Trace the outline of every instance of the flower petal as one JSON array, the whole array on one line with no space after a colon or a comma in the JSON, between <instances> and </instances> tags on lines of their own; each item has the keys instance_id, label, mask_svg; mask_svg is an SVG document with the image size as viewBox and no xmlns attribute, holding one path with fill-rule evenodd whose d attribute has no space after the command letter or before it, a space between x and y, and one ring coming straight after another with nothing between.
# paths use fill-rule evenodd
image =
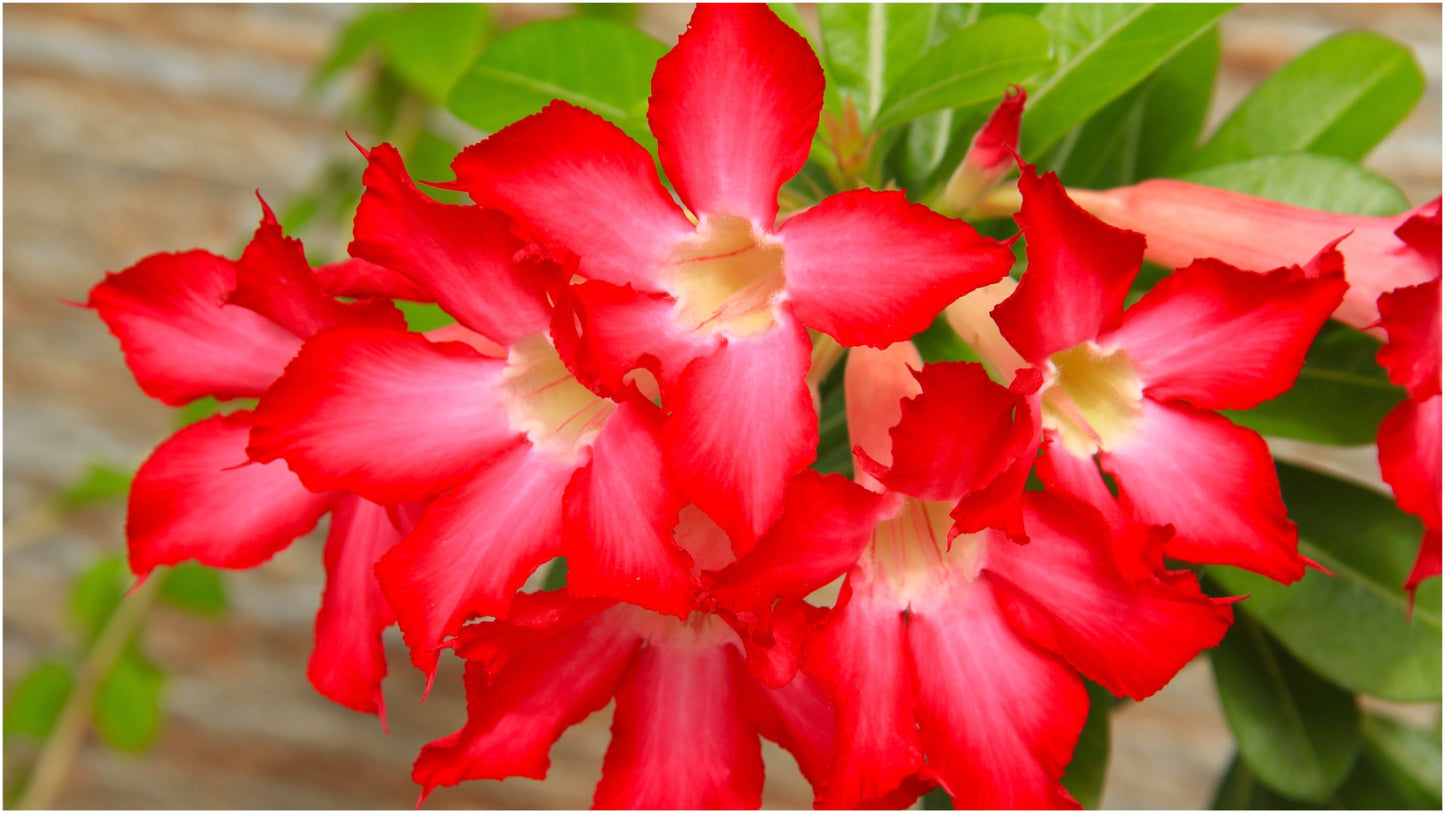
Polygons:
<instances>
[{"instance_id":1,"label":"flower petal","mask_svg":"<svg viewBox=\"0 0 1445 813\"><path fill-rule=\"evenodd\" d=\"M699 4L676 46L659 61L653 78L648 117L663 168L686 206L699 217L715 213L745 217L764 233L772 229L777 213L777 194L782 184L803 168L818 123L823 101L824 74L808 42L763 5Z\"/></svg>"},{"instance_id":2,"label":"flower petal","mask_svg":"<svg viewBox=\"0 0 1445 813\"><path fill-rule=\"evenodd\" d=\"M664 448L670 471L682 494L709 514L728 532L739 555L747 551L779 515L788 478L814 459L817 442L817 416L804 378L810 363L810 344L805 331L784 313L777 328L755 339L731 339L710 356L693 361L664 405L674 410L664 428Z\"/></svg>"},{"instance_id":3,"label":"flower petal","mask_svg":"<svg viewBox=\"0 0 1445 813\"><path fill-rule=\"evenodd\" d=\"M501 208L534 228L546 242L566 247L580 258L580 274L620 285L632 284L640 290L658 290L657 274L676 243L695 230L659 181L652 159L645 149L600 116L561 101L554 101L541 111L507 127L463 151L452 164L459 188L466 190L479 205Z\"/></svg>"},{"instance_id":4,"label":"flower petal","mask_svg":"<svg viewBox=\"0 0 1445 813\"><path fill-rule=\"evenodd\" d=\"M1098 341L1105 349L1124 347L1149 396L1159 401L1183 399L1202 409L1249 409L1284 392L1293 384L1313 339L1340 302L1347 285L1339 272L1309 279L1299 266L1259 273L1237 269L1215 260L1200 260L1165 277L1126 312L1122 326Z\"/></svg>"},{"instance_id":5,"label":"flower petal","mask_svg":"<svg viewBox=\"0 0 1445 813\"><path fill-rule=\"evenodd\" d=\"M1193 562L1236 565L1287 584L1302 577L1306 561L1298 552L1298 529L1287 519L1276 472L1267 446L1257 433L1236 426L1220 416L1177 402L1164 405L1145 397L1142 412L1130 439L1098 457L1102 468L1117 478L1120 502L1130 515L1150 525L1173 524L1177 535L1166 547L1167 555Z\"/></svg>"},{"instance_id":6,"label":"flower petal","mask_svg":"<svg viewBox=\"0 0 1445 813\"><path fill-rule=\"evenodd\" d=\"M415 664L430 676L435 667L438 647L473 616L506 617L512 599L530 574L540 565L562 553L563 493L576 467L559 462L530 444L519 444L489 459L473 476L433 502L415 530L377 563L376 572L383 591L394 610Z\"/></svg>"},{"instance_id":7,"label":"flower petal","mask_svg":"<svg viewBox=\"0 0 1445 813\"><path fill-rule=\"evenodd\" d=\"M363 179L366 188L357 211L350 254L402 273L428 291L441 307L463 324L504 345L520 337L546 330L551 315L544 296L548 271L527 262L513 261L524 244L511 234L509 219L496 210L439 203L417 190L394 147L384 143L372 149Z\"/></svg>"},{"instance_id":8,"label":"flower petal","mask_svg":"<svg viewBox=\"0 0 1445 813\"><path fill-rule=\"evenodd\" d=\"M1438 394L1422 402L1406 400L1390 412L1382 421L1377 438L1379 460L1383 480L1389 484L1401 509L1424 520L1427 528L1440 530L1442 507L1441 451L1442 445L1442 396Z\"/></svg>"},{"instance_id":9,"label":"flower petal","mask_svg":"<svg viewBox=\"0 0 1445 813\"><path fill-rule=\"evenodd\" d=\"M1434 280L1418 285L1399 288L1381 295L1378 305L1381 316L1380 326L1388 333L1389 340L1377 353L1377 362L1389 372L1391 381L1407 389L1412 399L1422 400L1441 393L1441 279L1437 276Z\"/></svg>"},{"instance_id":10,"label":"flower petal","mask_svg":"<svg viewBox=\"0 0 1445 813\"><path fill-rule=\"evenodd\" d=\"M1145 247L1143 236L1103 224L1067 197L1054 172L1039 177L1033 167L1025 164L1018 184L1023 197L1022 209L1015 217L1026 239L1028 267L1013 295L993 309L992 315L1007 340L1028 362L1037 364L1050 355L1092 339L1119 324L1126 295L1140 267Z\"/></svg>"},{"instance_id":11,"label":"flower petal","mask_svg":"<svg viewBox=\"0 0 1445 813\"><path fill-rule=\"evenodd\" d=\"M278 376L301 345L301 339L261 315L239 306L223 304L237 284L234 262L200 250L181 253L152 255L119 273L110 274L91 290L87 306L95 310L119 341L127 363L143 392L174 407L207 395L222 399L259 396Z\"/></svg>"},{"instance_id":12,"label":"flower petal","mask_svg":"<svg viewBox=\"0 0 1445 813\"><path fill-rule=\"evenodd\" d=\"M779 231L784 244L787 294L801 323L830 334L845 346L867 345L879 348L902 341L927 328L944 307L969 291L996 282L1009 273L1015 259L1010 248L978 234L969 224L939 214L920 204L910 203L902 192L855 190L834 195L790 218Z\"/></svg>"},{"instance_id":13,"label":"flower petal","mask_svg":"<svg viewBox=\"0 0 1445 813\"><path fill-rule=\"evenodd\" d=\"M245 448L251 427L251 412L240 411L227 415L217 415L186 427L161 444L138 471L130 492L126 526L131 570L143 579L158 565L173 565L191 558L211 567L244 569L261 563L310 530L340 495L333 493L311 493L281 463L263 465L247 462Z\"/></svg>"},{"instance_id":14,"label":"flower petal","mask_svg":"<svg viewBox=\"0 0 1445 813\"><path fill-rule=\"evenodd\" d=\"M833 719L832 708L827 696L817 682L806 675L799 675L781 688L765 689L745 677L737 680L742 688L747 718L762 736L778 744L796 758L802 773L815 788L822 788L833 742Z\"/></svg>"},{"instance_id":15,"label":"flower petal","mask_svg":"<svg viewBox=\"0 0 1445 813\"><path fill-rule=\"evenodd\" d=\"M881 350L861 346L849 352L845 363L844 378L845 407L848 437L855 450L855 480L871 490L882 490L882 485L866 471L859 454L884 466L891 466L893 459L891 430L898 422L902 413L901 401L920 394L921 389L915 373L924 367L921 357L912 342L900 342Z\"/></svg>"},{"instance_id":16,"label":"flower petal","mask_svg":"<svg viewBox=\"0 0 1445 813\"><path fill-rule=\"evenodd\" d=\"M497 386L506 362L484 357L462 342L431 343L416 333L335 328L313 336L258 406L249 454L261 463L283 458L309 487L345 489L382 504L418 500L441 491L497 452L524 439L510 426Z\"/></svg>"},{"instance_id":17,"label":"flower petal","mask_svg":"<svg viewBox=\"0 0 1445 813\"><path fill-rule=\"evenodd\" d=\"M338 297L361 298L375 297L425 303L435 302L432 295L403 274L355 257L317 267L314 271L318 282L329 295Z\"/></svg>"}]
</instances>

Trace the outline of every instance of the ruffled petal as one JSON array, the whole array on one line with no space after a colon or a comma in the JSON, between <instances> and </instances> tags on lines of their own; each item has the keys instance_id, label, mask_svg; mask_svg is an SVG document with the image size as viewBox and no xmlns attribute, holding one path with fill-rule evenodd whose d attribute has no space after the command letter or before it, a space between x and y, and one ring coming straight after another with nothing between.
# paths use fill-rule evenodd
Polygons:
<instances>
[{"instance_id":1,"label":"ruffled petal","mask_svg":"<svg viewBox=\"0 0 1445 813\"><path fill-rule=\"evenodd\" d=\"M846 346L867 345L880 348L906 339L928 327L946 305L972 290L999 281L1014 264L1013 253L1007 246L978 234L969 224L939 214L920 204L910 203L902 192L857 190L836 194L789 219L780 230L785 250L787 295L800 322L830 335Z\"/></svg>"},{"instance_id":2,"label":"ruffled petal","mask_svg":"<svg viewBox=\"0 0 1445 813\"><path fill-rule=\"evenodd\" d=\"M329 295L339 297L400 299L413 302L430 303L435 301L432 295L403 274L358 258L349 259L319 266L314 271L318 282Z\"/></svg>"},{"instance_id":3,"label":"ruffled petal","mask_svg":"<svg viewBox=\"0 0 1445 813\"><path fill-rule=\"evenodd\" d=\"M242 569L262 563L312 528L340 495L333 493L311 493L280 463L263 465L247 462L245 447L251 426L251 412L240 411L227 415L217 415L186 427L161 444L137 472L130 493L126 526L131 570L143 579L158 565L173 565L191 558L211 567Z\"/></svg>"},{"instance_id":4,"label":"ruffled petal","mask_svg":"<svg viewBox=\"0 0 1445 813\"><path fill-rule=\"evenodd\" d=\"M619 684L610 743L593 801L598 809L754 809L760 805L764 770L759 739L744 715L743 683L746 673L736 647L697 644L672 646L655 638L641 651Z\"/></svg>"},{"instance_id":5,"label":"ruffled petal","mask_svg":"<svg viewBox=\"0 0 1445 813\"><path fill-rule=\"evenodd\" d=\"M384 706L381 684L388 670L381 632L396 620L378 586L373 570L376 561L404 537L387 508L351 495L342 498L334 510L324 553L326 580L316 621L315 642L308 665L308 679L321 694L349 708L382 716L384 726Z\"/></svg>"},{"instance_id":6,"label":"ruffled petal","mask_svg":"<svg viewBox=\"0 0 1445 813\"><path fill-rule=\"evenodd\" d=\"M712 516L732 537L737 554L745 553L779 515L788 478L813 460L817 443L817 417L805 379L810 362L810 343L804 330L784 314L777 328L757 338L729 340L713 355L693 361L664 405L674 410L664 427L664 448L670 471L682 494Z\"/></svg>"},{"instance_id":7,"label":"ruffled petal","mask_svg":"<svg viewBox=\"0 0 1445 813\"><path fill-rule=\"evenodd\" d=\"M1214 260L1199 260L1163 279L1126 313L1120 329L1098 340L1105 349L1124 348L1148 395L1158 401L1183 399L1202 409L1248 409L1277 396L1293 385L1314 336L1339 304L1347 286L1340 272L1308 279L1299 265L1263 273L1240 270Z\"/></svg>"},{"instance_id":8,"label":"ruffled petal","mask_svg":"<svg viewBox=\"0 0 1445 813\"><path fill-rule=\"evenodd\" d=\"M1405 400L1382 420L1377 440L1382 479L1390 485L1402 510L1422 519L1428 529L1440 530L1442 507L1442 396L1438 394L1423 402Z\"/></svg>"},{"instance_id":9,"label":"ruffled petal","mask_svg":"<svg viewBox=\"0 0 1445 813\"><path fill-rule=\"evenodd\" d=\"M452 164L459 185L480 205L501 208L529 224L548 243L564 246L580 257L580 274L620 285L631 284L641 290L658 290L657 275L678 241L693 233L694 228L663 187L646 150L602 117L561 101L554 101L541 111L507 127L463 151Z\"/></svg>"},{"instance_id":10,"label":"ruffled petal","mask_svg":"<svg viewBox=\"0 0 1445 813\"><path fill-rule=\"evenodd\" d=\"M1288 520L1269 449L1257 433L1234 425L1222 417L1181 403L1161 404L1147 397L1131 438L1099 458L1101 467L1117 479L1120 502L1131 516L1150 525L1173 525L1177 534L1165 549L1168 555L1192 562L1236 565L1287 584L1300 578L1307 562L1298 552L1298 529Z\"/></svg>"},{"instance_id":11,"label":"ruffled petal","mask_svg":"<svg viewBox=\"0 0 1445 813\"><path fill-rule=\"evenodd\" d=\"M778 209L777 195L782 184L803 168L818 123L823 101L824 74L808 42L762 5L700 4L676 46L659 61L653 79L648 115L662 165L685 205L699 217L715 213L745 217L763 232L772 230Z\"/></svg>"},{"instance_id":12,"label":"ruffled petal","mask_svg":"<svg viewBox=\"0 0 1445 813\"><path fill-rule=\"evenodd\" d=\"M260 463L283 459L312 489L341 488L380 503L410 502L439 492L503 449L523 441L523 436L510 426L497 384L506 367L505 361L483 357L463 343L431 343L419 335L400 331L333 329L314 336L258 405L249 454Z\"/></svg>"},{"instance_id":13,"label":"ruffled petal","mask_svg":"<svg viewBox=\"0 0 1445 813\"><path fill-rule=\"evenodd\" d=\"M685 617L691 611L700 585L691 572L692 558L671 539L682 504L667 483L663 466L661 440L662 414L647 400L635 396L612 414L592 447L592 460L574 476L567 490L563 551L568 563L568 587L578 597L600 596L624 600L661 613Z\"/></svg>"},{"instance_id":14,"label":"ruffled petal","mask_svg":"<svg viewBox=\"0 0 1445 813\"><path fill-rule=\"evenodd\" d=\"M764 737L776 743L794 756L804 777L817 789L822 788L833 742L833 716L831 702L816 681L806 675L799 675L781 688L765 689L744 677L736 678L743 690L744 710L751 725Z\"/></svg>"},{"instance_id":15,"label":"ruffled petal","mask_svg":"<svg viewBox=\"0 0 1445 813\"><path fill-rule=\"evenodd\" d=\"M921 357L912 342L900 342L882 350L860 347L849 352L845 363L844 378L845 407L848 437L855 451L855 480L871 490L879 491L883 488L861 463L865 457L883 466L891 466L893 459L891 430L898 422L902 414L901 402L922 392L915 373L924 367Z\"/></svg>"},{"instance_id":16,"label":"ruffled petal","mask_svg":"<svg viewBox=\"0 0 1445 813\"><path fill-rule=\"evenodd\" d=\"M93 308L120 341L127 365L146 394L175 407L207 395L222 399L259 396L270 386L301 346L300 338L264 317L241 306L223 304L236 286L235 264L222 257L198 250L181 253L150 255L122 272L110 274L90 292L87 307Z\"/></svg>"},{"instance_id":17,"label":"ruffled petal","mask_svg":"<svg viewBox=\"0 0 1445 813\"><path fill-rule=\"evenodd\" d=\"M991 312L1002 333L1027 361L1036 364L1052 354L1090 340L1119 324L1127 292L1141 265L1145 243L1142 235L1104 225L1068 198L1053 172L1039 177L1033 167L1025 164L1018 184L1023 197L1022 210L1015 216L1027 242L1028 267L1015 292Z\"/></svg>"},{"instance_id":18,"label":"ruffled petal","mask_svg":"<svg viewBox=\"0 0 1445 813\"><path fill-rule=\"evenodd\" d=\"M562 553L563 493L575 468L528 444L521 444L493 457L470 479L433 501L416 530L381 559L375 568L382 589L395 612L414 664L430 675L435 667L438 647L466 621L475 616L506 617L510 603L529 575L540 565Z\"/></svg>"},{"instance_id":19,"label":"ruffled petal","mask_svg":"<svg viewBox=\"0 0 1445 813\"><path fill-rule=\"evenodd\" d=\"M996 595L1010 622L1037 644L1063 656L1073 666L1114 693L1139 700L1161 689L1190 659L1219 642L1232 623L1231 599L1212 599L1204 595L1190 572L1156 573L1149 581L1130 583L1114 561L1109 527L1086 507L1042 492L1031 492L1026 518L1031 544L1021 546L1007 543L991 544L986 569L997 577Z\"/></svg>"},{"instance_id":20,"label":"ruffled petal","mask_svg":"<svg viewBox=\"0 0 1445 813\"><path fill-rule=\"evenodd\" d=\"M956 584L935 593L933 605L914 609L905 632L917 692L919 735L928 755L927 771L952 795L956 809L1028 809L1078 807L1059 782L1083 726L1089 702L1079 676L1063 662L1022 639L1006 622L986 576L970 584Z\"/></svg>"},{"instance_id":21,"label":"ruffled petal","mask_svg":"<svg viewBox=\"0 0 1445 813\"><path fill-rule=\"evenodd\" d=\"M1439 277L1420 285L1401 288L1382 294L1378 303L1381 318L1380 327L1388 333L1389 341L1378 350L1377 361L1389 374L1391 381L1407 389L1412 399L1421 400L1441 393L1441 281Z\"/></svg>"}]
</instances>

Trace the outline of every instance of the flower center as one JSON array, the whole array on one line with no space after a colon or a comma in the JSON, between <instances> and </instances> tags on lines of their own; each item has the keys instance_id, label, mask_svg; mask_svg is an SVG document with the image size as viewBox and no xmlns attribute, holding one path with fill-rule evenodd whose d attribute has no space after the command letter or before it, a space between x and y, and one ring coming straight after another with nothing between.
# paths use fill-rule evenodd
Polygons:
<instances>
[{"instance_id":1,"label":"flower center","mask_svg":"<svg viewBox=\"0 0 1445 813\"><path fill-rule=\"evenodd\" d=\"M525 434L533 444L569 460L575 460L591 445L616 406L611 400L599 397L584 386L571 374L546 336L539 333L521 339L509 348L506 368L498 383L504 394L509 422L514 429Z\"/></svg>"},{"instance_id":2,"label":"flower center","mask_svg":"<svg viewBox=\"0 0 1445 813\"><path fill-rule=\"evenodd\" d=\"M910 497L906 499L899 514L875 526L866 559L870 577L888 584L893 594L901 599L906 607L924 604L941 589L948 589L948 582L959 577L969 581L975 578L982 566L985 546L981 535L959 535L949 547L948 533L953 521L949 514L952 506L949 502L925 501Z\"/></svg>"},{"instance_id":3,"label":"flower center","mask_svg":"<svg viewBox=\"0 0 1445 813\"><path fill-rule=\"evenodd\" d=\"M1128 438L1142 411L1143 387L1131 361L1122 349L1106 354L1090 341L1050 356L1046 371L1047 376L1042 398L1042 425L1057 432L1066 450L1078 457L1090 456L1098 451L1109 451Z\"/></svg>"},{"instance_id":4,"label":"flower center","mask_svg":"<svg viewBox=\"0 0 1445 813\"><path fill-rule=\"evenodd\" d=\"M677 300L675 318L689 329L713 334L723 332L739 336L753 336L767 331L777 323L772 307L776 296L784 290L783 247L776 239L756 233L750 221L736 216L714 214L703 217L694 234L676 244L670 259L667 276L670 291Z\"/></svg>"}]
</instances>

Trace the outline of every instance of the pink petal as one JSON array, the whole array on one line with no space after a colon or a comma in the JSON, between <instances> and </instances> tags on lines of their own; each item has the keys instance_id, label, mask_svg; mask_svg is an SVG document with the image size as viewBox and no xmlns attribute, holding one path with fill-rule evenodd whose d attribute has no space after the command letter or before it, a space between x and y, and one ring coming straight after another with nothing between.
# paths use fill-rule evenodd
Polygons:
<instances>
[{"instance_id":1,"label":"pink petal","mask_svg":"<svg viewBox=\"0 0 1445 813\"><path fill-rule=\"evenodd\" d=\"M763 778L760 741L744 715L743 681L746 675L736 647L709 645L702 640L692 645L672 645L655 637L642 649L618 687L611 742L592 804L599 809L753 809L760 805Z\"/></svg>"},{"instance_id":2,"label":"pink petal","mask_svg":"<svg viewBox=\"0 0 1445 813\"><path fill-rule=\"evenodd\" d=\"M663 168L686 206L699 217L715 213L745 217L762 231L770 231L777 214L777 194L782 184L803 168L818 123L823 101L823 72L807 41L763 6L700 4L676 46L659 61L653 79L648 115Z\"/></svg>"},{"instance_id":3,"label":"pink petal","mask_svg":"<svg viewBox=\"0 0 1445 813\"><path fill-rule=\"evenodd\" d=\"M1380 326L1388 333L1389 341L1378 351L1377 360L1389 373L1391 381L1407 389L1412 399L1421 400L1441 393L1441 282L1439 276L1423 284L1396 289L1382 295L1378 303L1381 319Z\"/></svg>"},{"instance_id":4,"label":"pink petal","mask_svg":"<svg viewBox=\"0 0 1445 813\"><path fill-rule=\"evenodd\" d=\"M817 441L817 417L804 377L810 363L810 343L804 330L783 313L778 327L754 339L731 339L710 356L696 360L688 367L666 405L674 411L664 427L664 448L670 471L682 494L709 514L728 532L741 556L780 514L787 479L814 459Z\"/></svg>"},{"instance_id":5,"label":"pink petal","mask_svg":"<svg viewBox=\"0 0 1445 813\"><path fill-rule=\"evenodd\" d=\"M241 569L262 563L312 528L339 496L334 493L311 493L281 463L262 465L247 462L245 447L251 426L251 412L240 411L227 415L217 415L186 427L161 444L138 471L130 492L126 527L131 570L143 579L156 567L194 559L208 566Z\"/></svg>"},{"instance_id":6,"label":"pink petal","mask_svg":"<svg viewBox=\"0 0 1445 813\"><path fill-rule=\"evenodd\" d=\"M1406 400L1390 412L1382 421L1377 438L1379 460L1383 480L1391 486L1401 510L1421 518L1428 529L1440 530L1442 507L1441 451L1442 445L1442 396L1438 394L1422 402Z\"/></svg>"},{"instance_id":7,"label":"pink petal","mask_svg":"<svg viewBox=\"0 0 1445 813\"><path fill-rule=\"evenodd\" d=\"M816 681L806 675L799 675L783 687L769 690L743 679L738 680L744 691L745 712L750 723L764 737L777 743L797 760L801 772L816 789L821 787L826 778L826 771L833 742L833 716L830 700Z\"/></svg>"},{"instance_id":8,"label":"pink petal","mask_svg":"<svg viewBox=\"0 0 1445 813\"><path fill-rule=\"evenodd\" d=\"M318 282L329 295L339 297L362 298L376 297L426 303L434 302L432 295L403 274L358 258L349 258L343 261L319 266L314 271Z\"/></svg>"},{"instance_id":9,"label":"pink petal","mask_svg":"<svg viewBox=\"0 0 1445 813\"><path fill-rule=\"evenodd\" d=\"M1057 652L1075 667L1116 694L1140 700L1164 687L1188 661L1219 642L1232 622L1231 600L1205 597L1191 572L1157 573L1148 582L1131 583L1115 564L1109 527L1086 507L1042 492L1031 492L1026 516L1031 544L1021 546L1005 543L990 545L987 570L997 577L997 597L1011 623L1039 645Z\"/></svg>"},{"instance_id":10,"label":"pink petal","mask_svg":"<svg viewBox=\"0 0 1445 813\"><path fill-rule=\"evenodd\" d=\"M541 111L507 127L463 151L452 164L460 186L479 204L503 209L533 227L546 242L564 246L580 257L580 274L620 285L631 284L641 290L658 290L657 274L678 241L693 233L694 228L661 185L648 152L601 116L556 100Z\"/></svg>"},{"instance_id":11,"label":"pink petal","mask_svg":"<svg viewBox=\"0 0 1445 813\"><path fill-rule=\"evenodd\" d=\"M430 293L444 310L472 329L503 344L546 329L551 315L544 294L548 270L513 260L524 244L511 234L509 219L496 210L441 204L417 190L395 148L383 143L372 150L363 180L367 187L357 211L351 254L404 274Z\"/></svg>"},{"instance_id":12,"label":"pink petal","mask_svg":"<svg viewBox=\"0 0 1445 813\"><path fill-rule=\"evenodd\" d=\"M919 733L928 756L928 770L953 797L955 808L1018 809L1078 807L1059 782L1083 726L1089 703L1079 676L1064 663L1020 638L1005 620L986 579L936 592L934 606L913 609L907 629L907 644L917 691Z\"/></svg>"},{"instance_id":13,"label":"pink petal","mask_svg":"<svg viewBox=\"0 0 1445 813\"><path fill-rule=\"evenodd\" d=\"M906 339L928 327L946 305L970 291L995 282L1007 275L1015 260L1009 247L980 235L968 224L939 214L922 205L908 202L903 193L856 190L837 194L790 218L780 230L785 250L787 295L800 322L829 334L846 346L867 345L880 348Z\"/></svg>"},{"instance_id":14,"label":"pink petal","mask_svg":"<svg viewBox=\"0 0 1445 813\"><path fill-rule=\"evenodd\" d=\"M94 309L120 341L126 361L142 390L169 405L178 406L208 395L223 399L260 396L278 376L300 347L301 340L284 328L243 307L223 304L236 285L235 264L221 257L199 250L180 254L153 254L120 273L110 274L91 290L87 306Z\"/></svg>"},{"instance_id":15,"label":"pink petal","mask_svg":"<svg viewBox=\"0 0 1445 813\"><path fill-rule=\"evenodd\" d=\"M504 448L524 439L508 422L497 384L506 362L483 357L462 343L432 343L412 332L334 328L313 337L258 406L249 454L261 463L283 458L309 487L345 489L380 503L412 501L437 493Z\"/></svg>"},{"instance_id":16,"label":"pink petal","mask_svg":"<svg viewBox=\"0 0 1445 813\"><path fill-rule=\"evenodd\" d=\"M855 480L873 490L882 490L882 486L868 473L858 457L859 453L883 466L891 466L893 458L891 430L898 422L902 413L901 400L918 395L922 391L914 372L923 369L923 362L912 342L900 342L881 350L858 346L848 353L844 373L845 408L849 441L855 450Z\"/></svg>"},{"instance_id":17,"label":"pink petal","mask_svg":"<svg viewBox=\"0 0 1445 813\"><path fill-rule=\"evenodd\" d=\"M308 665L308 677L318 692L351 709L385 716L381 683L388 670L381 632L396 620L381 592L372 569L378 559L403 538L386 508L351 495L342 498L334 509L324 554L326 581L316 622L315 644Z\"/></svg>"},{"instance_id":18,"label":"pink petal","mask_svg":"<svg viewBox=\"0 0 1445 813\"><path fill-rule=\"evenodd\" d=\"M624 600L661 613L686 617L693 607L699 585L691 572L692 558L671 539L681 503L666 481L662 458L661 435L662 415L654 405L636 396L614 411L592 447L592 460L574 476L565 496L566 512L563 547L568 564L568 590L579 597L599 596Z\"/></svg>"},{"instance_id":19,"label":"pink petal","mask_svg":"<svg viewBox=\"0 0 1445 813\"><path fill-rule=\"evenodd\" d=\"M993 316L1004 336L1024 358L1035 365L1052 354L1090 340L1119 324L1125 297L1139 269L1145 247L1142 235L1110 227L1090 215L1067 197L1055 174L1047 173L1040 178L1033 167L1025 164L1019 184L1024 206L1016 216L1027 243L1028 268L1015 292L993 310Z\"/></svg>"},{"instance_id":20,"label":"pink petal","mask_svg":"<svg viewBox=\"0 0 1445 813\"><path fill-rule=\"evenodd\" d=\"M520 444L491 458L469 479L434 501L415 530L380 560L375 569L383 591L394 610L415 665L430 675L436 666L437 648L467 620L476 616L506 617L512 598L535 568L562 553L563 493L575 468L528 444Z\"/></svg>"},{"instance_id":21,"label":"pink petal","mask_svg":"<svg viewBox=\"0 0 1445 813\"><path fill-rule=\"evenodd\" d=\"M1163 279L1126 313L1121 328L1099 339L1104 348L1124 347L1149 396L1159 401L1183 399L1203 409L1249 409L1284 392L1293 384L1312 340L1339 303L1347 286L1339 273L1308 279L1298 266L1261 273L1240 270L1213 260L1199 260Z\"/></svg>"},{"instance_id":22,"label":"pink petal","mask_svg":"<svg viewBox=\"0 0 1445 813\"><path fill-rule=\"evenodd\" d=\"M1301 578L1306 561L1297 551L1298 535L1295 524L1288 521L1271 455L1259 434L1236 426L1220 416L1177 402L1162 404L1146 397L1132 437L1110 452L1099 454L1101 467L1118 479L1120 502L1134 518L1151 525L1173 525L1177 534L1165 550L1171 556L1193 562L1236 565L1287 584Z\"/></svg>"}]
</instances>

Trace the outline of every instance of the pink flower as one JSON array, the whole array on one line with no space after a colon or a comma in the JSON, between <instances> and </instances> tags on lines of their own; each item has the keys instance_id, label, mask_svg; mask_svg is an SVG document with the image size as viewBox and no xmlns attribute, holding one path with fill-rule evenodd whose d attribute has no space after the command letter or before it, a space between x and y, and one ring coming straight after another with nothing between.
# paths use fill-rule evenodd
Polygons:
<instances>
[{"instance_id":1,"label":"pink flower","mask_svg":"<svg viewBox=\"0 0 1445 813\"><path fill-rule=\"evenodd\" d=\"M943 205L947 211L965 212L981 201L1016 165L1021 119L1027 95L1022 86L1014 85L974 137L964 158L946 186L943 195Z\"/></svg>"},{"instance_id":2,"label":"pink flower","mask_svg":"<svg viewBox=\"0 0 1445 813\"><path fill-rule=\"evenodd\" d=\"M660 61L653 78L648 120L657 139L659 160L685 209L661 186L648 153L614 126L591 113L559 101L467 149L455 160L456 184L482 206L499 206L530 226L540 241L576 254L579 273L590 280L577 294L587 321L581 336L597 375L610 380L641 364L658 378L667 412L663 446L671 475L685 498L701 506L746 548L778 517L785 482L813 458L817 420L804 379L811 353L806 327L829 334L845 345L887 345L924 329L943 305L969 290L1002 277L1013 261L1008 250L965 225L907 201L902 192L846 191L778 223L778 190L802 167L820 117L823 73L807 42L761 5L700 5L675 48Z\"/></svg>"}]
</instances>

